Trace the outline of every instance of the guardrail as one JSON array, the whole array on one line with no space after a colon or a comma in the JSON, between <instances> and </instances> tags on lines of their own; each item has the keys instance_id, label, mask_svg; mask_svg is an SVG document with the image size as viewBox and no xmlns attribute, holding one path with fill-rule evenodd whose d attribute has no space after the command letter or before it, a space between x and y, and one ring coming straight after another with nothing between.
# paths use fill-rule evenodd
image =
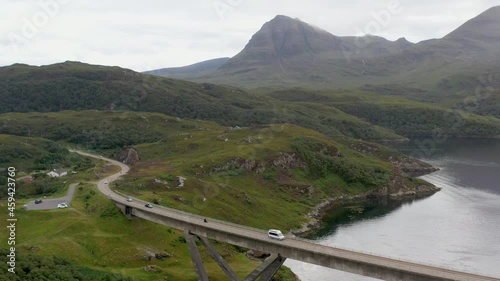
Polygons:
<instances>
[{"instance_id":1,"label":"guardrail","mask_svg":"<svg viewBox=\"0 0 500 281\"><path fill-rule=\"evenodd\" d=\"M134 199L133 200L145 203L150 203L153 205L157 206L159 208L167 210L187 217L196 218L202 221L205 219L210 219L210 221L217 222L217 223L226 225L231 226L236 228L240 228L255 232L267 234L267 231L265 230L260 229L247 226L229 222L216 219L212 218L207 218L206 216L202 216L197 214L194 214L179 210L156 204L153 204L150 202L127 195L119 191L115 190L113 191L118 194L127 198L129 197Z\"/></svg>"}]
</instances>

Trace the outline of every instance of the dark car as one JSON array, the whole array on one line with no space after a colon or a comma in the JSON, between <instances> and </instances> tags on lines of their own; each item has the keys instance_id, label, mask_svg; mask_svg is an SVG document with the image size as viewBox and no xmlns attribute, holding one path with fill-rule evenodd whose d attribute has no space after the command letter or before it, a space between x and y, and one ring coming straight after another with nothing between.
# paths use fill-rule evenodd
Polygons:
<instances>
[{"instance_id":1,"label":"dark car","mask_svg":"<svg viewBox=\"0 0 500 281\"><path fill-rule=\"evenodd\" d=\"M149 208L153 208L152 204L148 203L144 205L146 206L145 207Z\"/></svg>"},{"instance_id":2,"label":"dark car","mask_svg":"<svg viewBox=\"0 0 500 281\"><path fill-rule=\"evenodd\" d=\"M41 199L37 199L36 201L35 199L35 204L39 204L43 202L42 201Z\"/></svg>"}]
</instances>

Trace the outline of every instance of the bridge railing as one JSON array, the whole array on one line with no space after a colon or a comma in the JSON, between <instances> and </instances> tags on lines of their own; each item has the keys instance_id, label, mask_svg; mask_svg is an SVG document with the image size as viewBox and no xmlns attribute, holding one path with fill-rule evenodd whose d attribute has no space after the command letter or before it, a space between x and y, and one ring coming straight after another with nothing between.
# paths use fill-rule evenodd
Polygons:
<instances>
[{"instance_id":1,"label":"bridge railing","mask_svg":"<svg viewBox=\"0 0 500 281\"><path fill-rule=\"evenodd\" d=\"M317 243L313 240L303 238L293 235L287 235L287 239L290 239L299 241L316 246L325 246L337 249L359 253L369 255L416 264L432 267L444 269L452 271L459 271L465 273L480 275L486 277L495 278L499 278L494 276L481 273L474 270L464 270L444 265L440 265L434 264L427 262L416 261L398 257L387 255L383 255L361 250L335 245L333 246ZM197 223L202 221L208 217L194 214L183 211L156 204L153 204L158 207L178 214L186 217L186 221L188 222L195 218L197 219ZM244 229L249 231L267 234L268 231L244 225L233 223L212 218L208 218L211 221L230 226L237 228ZM126 197L130 197L139 202L148 203L148 201L129 196L119 191L115 190L114 192L122 196Z\"/></svg>"},{"instance_id":2,"label":"bridge railing","mask_svg":"<svg viewBox=\"0 0 500 281\"><path fill-rule=\"evenodd\" d=\"M197 222L205 220L203 219L208 219L211 221L241 229L245 229L249 231L255 232L262 233L266 234L267 232L268 231L248 226L238 224L220 220L217 219L186 212L181 210L170 208L162 205L154 204L154 205L159 207L160 208L182 215L186 217L189 223L190 219L194 217L198 219L198 221ZM139 201L144 203L148 203L150 202L144 200L129 196L119 191L115 190L114 190L116 193L125 197L130 197L137 201Z\"/></svg>"}]
</instances>

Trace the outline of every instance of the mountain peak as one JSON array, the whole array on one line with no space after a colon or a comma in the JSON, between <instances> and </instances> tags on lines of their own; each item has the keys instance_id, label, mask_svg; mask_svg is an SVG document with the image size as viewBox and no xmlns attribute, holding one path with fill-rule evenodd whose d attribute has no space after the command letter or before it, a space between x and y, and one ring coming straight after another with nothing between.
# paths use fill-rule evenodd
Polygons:
<instances>
[{"instance_id":1,"label":"mountain peak","mask_svg":"<svg viewBox=\"0 0 500 281\"><path fill-rule=\"evenodd\" d=\"M270 21L265 24L267 24L272 27L276 28L277 27L289 27L295 25L303 26L304 27L311 28L318 32L321 32L331 34L324 30L318 27L312 25L303 21L298 18L294 18L284 15L278 15Z\"/></svg>"},{"instance_id":2,"label":"mountain peak","mask_svg":"<svg viewBox=\"0 0 500 281\"><path fill-rule=\"evenodd\" d=\"M242 62L253 64L277 64L282 66L283 59L299 55L309 55L338 48L340 44L338 39L331 34L323 30L308 24L298 19L294 19L290 17L278 14L275 18L265 23L262 27L249 41L244 50L230 60L224 67L228 67L236 65Z\"/></svg>"},{"instance_id":3,"label":"mountain peak","mask_svg":"<svg viewBox=\"0 0 500 281\"><path fill-rule=\"evenodd\" d=\"M275 18L272 19L271 22L274 21L297 21L298 19L296 18L294 19L288 16L284 15L276 15Z\"/></svg>"},{"instance_id":4,"label":"mountain peak","mask_svg":"<svg viewBox=\"0 0 500 281\"><path fill-rule=\"evenodd\" d=\"M485 11L476 17L468 21L458 28L449 34L443 38L450 39L459 40L468 39L472 39L482 41L496 41L500 40L500 6L495 6Z\"/></svg>"}]
</instances>

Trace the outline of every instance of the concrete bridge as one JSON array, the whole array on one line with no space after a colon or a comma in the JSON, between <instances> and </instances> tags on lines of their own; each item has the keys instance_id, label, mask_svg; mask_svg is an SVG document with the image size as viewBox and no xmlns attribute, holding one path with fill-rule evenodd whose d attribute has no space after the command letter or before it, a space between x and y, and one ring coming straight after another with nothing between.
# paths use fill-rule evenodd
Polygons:
<instances>
[{"instance_id":1,"label":"concrete bridge","mask_svg":"<svg viewBox=\"0 0 500 281\"><path fill-rule=\"evenodd\" d=\"M137 217L184 231L200 281L208 279L193 238L198 237L203 244L209 249L210 253L232 280L239 280L222 258L215 251L207 239L211 239L251 249L274 254L271 259L266 260L264 264L249 275L244 281L257 280L258 276L263 280L270 280L282 264L286 258L365 276L391 281L439 281L446 280L469 281L500 281L500 278L484 276L405 261L383 257L342 249L317 244L296 238L288 238L282 241L273 240L268 237L266 231L208 218L206 223L204 217L156 205L151 208L145 207L145 202L135 199L130 203L126 197L110 190L107 182L112 182L128 171L128 167L122 163L109 159L104 159L122 167L122 172L104 179L97 183L98 189L115 202L116 206L128 217ZM94 155L78 152L83 155L94 157Z\"/></svg>"},{"instance_id":2,"label":"concrete bridge","mask_svg":"<svg viewBox=\"0 0 500 281\"><path fill-rule=\"evenodd\" d=\"M498 278L483 276L404 261L320 245L295 238L288 238L282 241L273 240L268 237L266 231L229 223L212 219L205 222L203 217L159 206L151 208L145 207L143 202L136 201L127 202L125 197L117 196L111 198L124 214L137 217L182 230L187 231L191 234L255 250L277 254L282 257L331 268L352 273L384 280L397 281L405 280L413 281L453 280L466 281L500 281Z\"/></svg>"}]
</instances>

